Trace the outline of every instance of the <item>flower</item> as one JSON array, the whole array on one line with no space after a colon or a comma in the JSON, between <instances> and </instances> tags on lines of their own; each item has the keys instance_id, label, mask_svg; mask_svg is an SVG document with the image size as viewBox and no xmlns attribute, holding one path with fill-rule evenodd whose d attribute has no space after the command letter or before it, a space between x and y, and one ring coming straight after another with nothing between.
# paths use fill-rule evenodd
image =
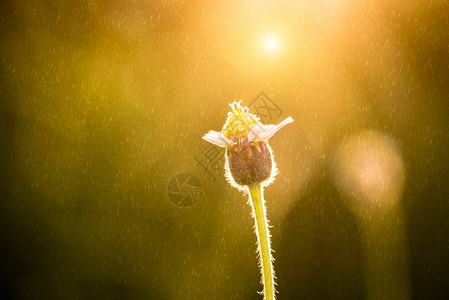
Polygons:
<instances>
[{"instance_id":1,"label":"flower","mask_svg":"<svg viewBox=\"0 0 449 300\"><path fill-rule=\"evenodd\" d=\"M203 136L203 139L219 147L226 147L226 175L231 184L243 190L244 186L250 186L263 183L267 185L273 181L277 171L273 159L272 151L268 144L268 139L272 137L279 129L294 121L290 116L277 125L270 124L265 126L256 115L249 113L248 108L240 106L240 101L229 104L232 110L228 113L228 117L224 126L221 132L211 130Z\"/></svg>"},{"instance_id":2,"label":"flower","mask_svg":"<svg viewBox=\"0 0 449 300\"><path fill-rule=\"evenodd\" d=\"M258 243L258 248L262 278L264 299L269 300L275 299L275 290L274 271L272 263L271 246L268 221L266 216L265 201L263 195L263 187L272 182L277 172L271 148L268 144L268 139L272 137L279 129L294 121L290 116L277 125L264 125L256 115L249 113L248 108L240 106L240 101L230 104L232 111L228 113L228 117L221 132L211 130L203 136L204 140L220 147L226 147L226 177L231 184L239 189L248 193L255 221L255 226Z\"/></svg>"}]
</instances>

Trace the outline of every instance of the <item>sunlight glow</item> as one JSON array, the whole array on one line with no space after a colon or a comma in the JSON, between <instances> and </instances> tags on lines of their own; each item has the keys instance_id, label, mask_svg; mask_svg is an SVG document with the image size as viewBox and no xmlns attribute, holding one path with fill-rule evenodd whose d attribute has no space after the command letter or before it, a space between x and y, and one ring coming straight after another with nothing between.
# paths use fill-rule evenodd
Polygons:
<instances>
[{"instance_id":1,"label":"sunlight glow","mask_svg":"<svg viewBox=\"0 0 449 300\"><path fill-rule=\"evenodd\" d=\"M399 200L404 180L404 168L400 153L395 142L387 136L382 133L374 131L368 131L351 137L346 139L337 150L335 164L337 185L343 193L350 196L355 196L358 200L354 204L359 205L361 201L369 206L362 205L364 211L370 206L387 208L393 205Z\"/></svg>"},{"instance_id":2,"label":"sunlight glow","mask_svg":"<svg viewBox=\"0 0 449 300\"><path fill-rule=\"evenodd\" d=\"M267 50L274 51L279 48L279 40L274 37L270 36L265 39L265 46Z\"/></svg>"}]
</instances>

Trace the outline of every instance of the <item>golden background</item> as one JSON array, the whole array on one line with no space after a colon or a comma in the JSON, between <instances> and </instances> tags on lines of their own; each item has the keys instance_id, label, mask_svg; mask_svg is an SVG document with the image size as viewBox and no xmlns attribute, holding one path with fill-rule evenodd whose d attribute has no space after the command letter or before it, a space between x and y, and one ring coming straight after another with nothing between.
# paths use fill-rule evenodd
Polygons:
<instances>
[{"instance_id":1,"label":"golden background","mask_svg":"<svg viewBox=\"0 0 449 300\"><path fill-rule=\"evenodd\" d=\"M279 299L369 299L364 260L366 242L357 217L337 187L333 159L340 144L354 135L373 130L395 142L403 168L403 183L397 183L405 238L397 254L403 261L402 268L410 294L417 299L442 299L449 296L449 83L449 3L445 1L406 0L396 1L144 1L2 1L0 5L1 82L0 97L0 183L1 209L0 214L2 292L6 299L262 299L253 224L245 197L227 184L221 171L214 181L194 160L203 157L206 144L201 138L209 129L221 130L231 101L241 100L247 106L263 91L281 110L268 123L277 123L290 115L296 120L270 140L280 174L266 190L267 210L271 225ZM167 192L171 178L180 173L192 174L201 181L202 198L186 209L172 204ZM389 264L390 250L376 250L380 261Z\"/></svg>"}]
</instances>

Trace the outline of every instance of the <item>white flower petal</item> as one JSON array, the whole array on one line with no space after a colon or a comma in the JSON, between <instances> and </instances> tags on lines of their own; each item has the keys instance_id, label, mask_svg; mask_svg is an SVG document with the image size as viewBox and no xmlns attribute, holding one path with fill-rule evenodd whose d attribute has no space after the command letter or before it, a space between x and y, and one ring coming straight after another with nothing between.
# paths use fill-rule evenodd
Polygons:
<instances>
[{"instance_id":1,"label":"white flower petal","mask_svg":"<svg viewBox=\"0 0 449 300\"><path fill-rule=\"evenodd\" d=\"M226 143L222 140L220 138L220 132L212 131L212 130L210 131L202 137L204 140L208 141L208 142L220 147L226 147Z\"/></svg>"},{"instance_id":2,"label":"white flower petal","mask_svg":"<svg viewBox=\"0 0 449 300\"><path fill-rule=\"evenodd\" d=\"M220 147L230 147L236 144L234 142L223 136L223 133L211 130L201 138L205 139L204 140L208 141L208 142Z\"/></svg>"},{"instance_id":3,"label":"white flower petal","mask_svg":"<svg viewBox=\"0 0 449 300\"><path fill-rule=\"evenodd\" d=\"M294 122L294 119L291 117L289 117L287 118L277 125L278 129L279 129L285 126L286 125L290 124L290 123Z\"/></svg>"},{"instance_id":4,"label":"white flower petal","mask_svg":"<svg viewBox=\"0 0 449 300\"><path fill-rule=\"evenodd\" d=\"M260 124L258 124L254 126L248 134L248 141L250 142L254 141L258 141L259 139L259 138L264 131L264 125Z\"/></svg>"},{"instance_id":5,"label":"white flower petal","mask_svg":"<svg viewBox=\"0 0 449 300\"><path fill-rule=\"evenodd\" d=\"M270 124L264 126L264 130L261 135L259 135L258 141L263 141L267 140L273 136L277 131L278 129L276 125Z\"/></svg>"},{"instance_id":6,"label":"white flower petal","mask_svg":"<svg viewBox=\"0 0 449 300\"><path fill-rule=\"evenodd\" d=\"M269 139L270 138L280 129L286 125L293 122L294 120L290 117L287 118L277 125L270 124L264 126L264 132L260 135L258 140L260 141L264 141Z\"/></svg>"},{"instance_id":7,"label":"white flower petal","mask_svg":"<svg viewBox=\"0 0 449 300\"><path fill-rule=\"evenodd\" d=\"M224 137L222 133L220 133L220 138L228 147L232 147L233 146L237 144L233 141L225 137Z\"/></svg>"}]
</instances>

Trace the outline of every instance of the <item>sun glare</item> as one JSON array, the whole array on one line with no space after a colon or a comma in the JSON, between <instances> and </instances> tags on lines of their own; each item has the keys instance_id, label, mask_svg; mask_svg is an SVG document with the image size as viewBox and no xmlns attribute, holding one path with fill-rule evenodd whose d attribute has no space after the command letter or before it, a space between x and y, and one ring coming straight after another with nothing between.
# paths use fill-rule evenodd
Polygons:
<instances>
[{"instance_id":1,"label":"sun glare","mask_svg":"<svg viewBox=\"0 0 449 300\"><path fill-rule=\"evenodd\" d=\"M278 49L279 47L279 41L276 37L270 36L268 37L266 37L264 43L266 49L270 51L274 51Z\"/></svg>"}]
</instances>

